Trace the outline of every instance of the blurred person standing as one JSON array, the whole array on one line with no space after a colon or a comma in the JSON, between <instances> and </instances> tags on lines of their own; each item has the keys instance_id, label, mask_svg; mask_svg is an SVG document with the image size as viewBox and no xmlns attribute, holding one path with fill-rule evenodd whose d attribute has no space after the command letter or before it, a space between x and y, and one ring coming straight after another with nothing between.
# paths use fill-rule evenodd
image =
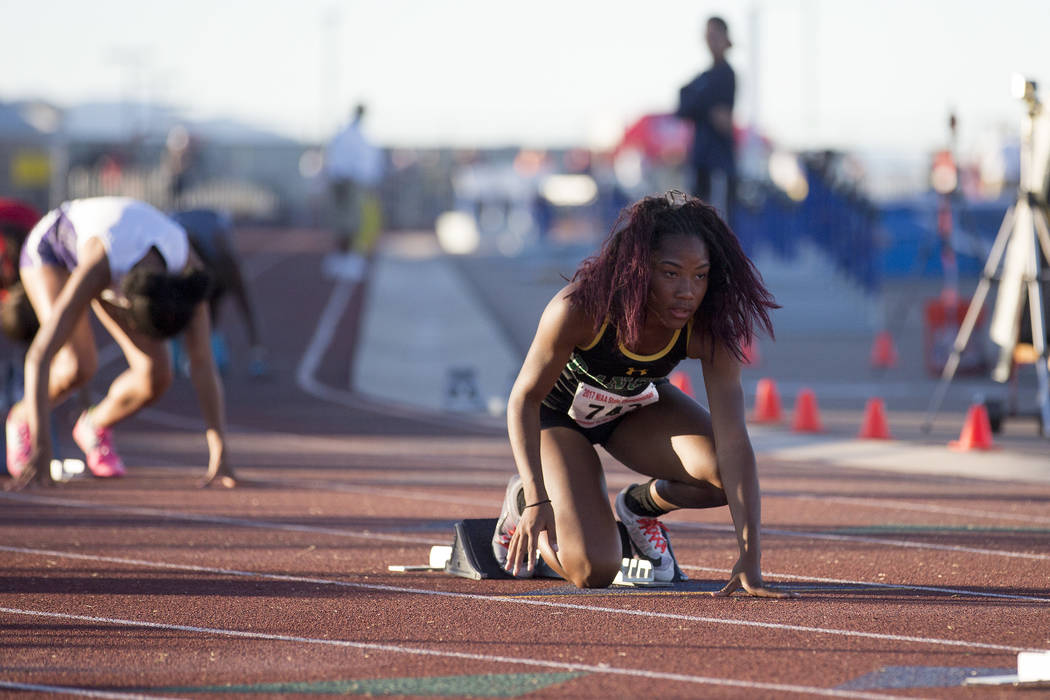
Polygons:
<instances>
[{"instance_id":1,"label":"blurred person standing","mask_svg":"<svg viewBox=\"0 0 1050 700\"><path fill-rule=\"evenodd\" d=\"M162 167L166 172L169 179L169 188L170 206L177 209L185 206L183 200L188 187L196 179L197 163L197 144L186 127L182 125L177 125L168 132L166 139Z\"/></svg>"},{"instance_id":2,"label":"blurred person standing","mask_svg":"<svg viewBox=\"0 0 1050 700\"><path fill-rule=\"evenodd\" d=\"M18 265L22 247L26 238L33 227L41 218L40 212L27 203L15 199L0 197L0 290L9 290L19 283Z\"/></svg>"},{"instance_id":3,"label":"blurred person standing","mask_svg":"<svg viewBox=\"0 0 1050 700\"><path fill-rule=\"evenodd\" d=\"M371 190L378 185L383 173L382 151L367 140L361 127L366 110L365 105L357 104L354 109L352 120L332 138L325 151L325 174L328 181L330 200L331 222L337 238L337 245L341 251L353 254L362 252L365 247L361 234Z\"/></svg>"},{"instance_id":4,"label":"blurred person standing","mask_svg":"<svg viewBox=\"0 0 1050 700\"><path fill-rule=\"evenodd\" d=\"M694 174L693 194L722 211L723 217L730 225L736 186L736 169L732 112L735 98L735 72L726 59L726 54L731 45L727 24L721 17L713 16L706 21L705 40L713 59L712 65L680 90L676 116L691 121L695 128L694 140L690 155L690 162Z\"/></svg>"},{"instance_id":5,"label":"blurred person standing","mask_svg":"<svg viewBox=\"0 0 1050 700\"><path fill-rule=\"evenodd\" d=\"M19 260L24 243L29 233L41 217L40 212L29 204L15 199L0 197L0 329L8 342L0 342L0 403L6 412L21 396L21 380L24 349L38 330L39 324L19 279Z\"/></svg>"}]
</instances>

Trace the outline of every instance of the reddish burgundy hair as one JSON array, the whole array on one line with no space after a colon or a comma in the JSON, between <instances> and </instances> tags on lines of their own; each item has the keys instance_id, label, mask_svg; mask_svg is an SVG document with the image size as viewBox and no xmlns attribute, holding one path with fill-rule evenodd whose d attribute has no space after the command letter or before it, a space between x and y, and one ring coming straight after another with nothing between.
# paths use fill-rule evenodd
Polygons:
<instances>
[{"instance_id":1,"label":"reddish burgundy hair","mask_svg":"<svg viewBox=\"0 0 1050 700\"><path fill-rule=\"evenodd\" d=\"M758 325L773 337L769 309L779 308L751 261L743 251L736 237L714 209L695 198L673 190L665 195L646 197L623 211L598 253L584 260L571 280L577 285L570 300L597 324L607 318L616 329L620 340L631 348L637 343L646 320L653 255L665 236L688 235L699 237L706 245L711 264L707 293L694 316L694 323L715 340L722 343L739 359L743 359L742 347L753 340Z\"/></svg>"}]
</instances>

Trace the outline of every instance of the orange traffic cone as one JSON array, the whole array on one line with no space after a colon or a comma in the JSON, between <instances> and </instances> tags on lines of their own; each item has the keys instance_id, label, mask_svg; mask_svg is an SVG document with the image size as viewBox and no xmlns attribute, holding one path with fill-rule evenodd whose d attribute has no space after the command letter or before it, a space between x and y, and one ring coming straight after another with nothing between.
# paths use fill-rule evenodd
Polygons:
<instances>
[{"instance_id":1,"label":"orange traffic cone","mask_svg":"<svg viewBox=\"0 0 1050 700\"><path fill-rule=\"evenodd\" d=\"M893 342L892 335L887 331L881 331L876 337L872 348L870 360L873 368L891 368L897 366L898 355Z\"/></svg>"},{"instance_id":2,"label":"orange traffic cone","mask_svg":"<svg viewBox=\"0 0 1050 700\"><path fill-rule=\"evenodd\" d=\"M959 440L949 442L949 448L957 451L980 450L987 450L996 448L993 442L991 429L986 407L983 403L977 403L970 406Z\"/></svg>"},{"instance_id":3,"label":"orange traffic cone","mask_svg":"<svg viewBox=\"0 0 1050 700\"><path fill-rule=\"evenodd\" d=\"M878 398L873 398L868 400L861 428L858 437L872 439L892 439L889 431L884 409L883 401Z\"/></svg>"},{"instance_id":4,"label":"orange traffic cone","mask_svg":"<svg viewBox=\"0 0 1050 700\"><path fill-rule=\"evenodd\" d=\"M759 379L756 392L755 408L752 421L762 423L772 423L781 422L782 414L780 398L774 380L767 378Z\"/></svg>"},{"instance_id":5,"label":"orange traffic cone","mask_svg":"<svg viewBox=\"0 0 1050 700\"><path fill-rule=\"evenodd\" d=\"M797 396L794 410L793 431L798 432L822 432L823 428L820 421L815 394L809 389L805 388L800 390Z\"/></svg>"},{"instance_id":6,"label":"orange traffic cone","mask_svg":"<svg viewBox=\"0 0 1050 700\"><path fill-rule=\"evenodd\" d=\"M671 374L669 378L670 383L688 396L695 398L695 394L688 374L682 371L676 371Z\"/></svg>"},{"instance_id":7,"label":"orange traffic cone","mask_svg":"<svg viewBox=\"0 0 1050 700\"><path fill-rule=\"evenodd\" d=\"M742 347L743 359L743 364L746 366L757 366L761 361L761 354L758 345L756 341L752 341Z\"/></svg>"}]
</instances>

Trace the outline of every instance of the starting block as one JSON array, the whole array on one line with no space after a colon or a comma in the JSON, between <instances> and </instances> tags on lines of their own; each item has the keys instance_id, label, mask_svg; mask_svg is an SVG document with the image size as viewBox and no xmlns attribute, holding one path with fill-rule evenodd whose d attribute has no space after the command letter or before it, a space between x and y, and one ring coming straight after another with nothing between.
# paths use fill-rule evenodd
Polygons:
<instances>
[{"instance_id":1,"label":"starting block","mask_svg":"<svg viewBox=\"0 0 1050 700\"><path fill-rule=\"evenodd\" d=\"M505 571L497 561L492 551L491 541L497 522L495 518L463 519L455 523L453 542L451 546L436 545L431 548L428 565L391 565L387 569L398 572L425 571L441 571L456 576L474 580L493 579L513 579L512 575ZM611 585L618 586L647 587L666 587L672 583L655 581L654 567L648 559L632 556L629 539L622 524L618 523L624 553L621 568ZM541 560L537 563L534 578L562 578ZM687 580L677 568L674 581Z\"/></svg>"},{"instance_id":2,"label":"starting block","mask_svg":"<svg viewBox=\"0 0 1050 700\"><path fill-rule=\"evenodd\" d=\"M1018 652L1017 674L998 676L987 676L968 678L964 681L964 685L1002 686L1007 685L1026 688L1050 688L1050 651L1041 651L1037 652Z\"/></svg>"},{"instance_id":3,"label":"starting block","mask_svg":"<svg viewBox=\"0 0 1050 700\"><path fill-rule=\"evenodd\" d=\"M492 551L491 540L496 527L497 519L467 519L456 522L454 528L454 537L449 559L444 567L444 572L457 576L475 580L490 579L507 579L514 578L501 567Z\"/></svg>"},{"instance_id":4,"label":"starting block","mask_svg":"<svg viewBox=\"0 0 1050 700\"><path fill-rule=\"evenodd\" d=\"M496 560L491 547L491 539L495 530L497 519L468 519L455 522L453 542L451 546L438 545L432 546L428 565L390 565L387 570L399 572L424 571L442 571L457 576L475 580L490 579L508 579L513 578L510 574L503 570Z\"/></svg>"}]
</instances>

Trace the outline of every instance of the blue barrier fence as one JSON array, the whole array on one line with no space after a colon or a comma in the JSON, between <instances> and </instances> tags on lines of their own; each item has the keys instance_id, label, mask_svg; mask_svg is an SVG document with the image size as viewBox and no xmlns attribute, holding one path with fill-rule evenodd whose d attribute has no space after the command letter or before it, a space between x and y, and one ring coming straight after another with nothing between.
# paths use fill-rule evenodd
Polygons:
<instances>
[{"instance_id":1,"label":"blue barrier fence","mask_svg":"<svg viewBox=\"0 0 1050 700\"><path fill-rule=\"evenodd\" d=\"M854 191L835 187L816 170L808 170L809 196L800 203L792 202L770 186L751 183L746 186L734 214L734 229L749 255L770 251L786 261L794 258L800 241L808 241L824 252L840 272L870 293L878 292L882 279L909 277L937 278L943 274L937 225L938 198L934 194L918 196L908 200L877 205ZM953 242L959 274L963 276L979 275L1010 201L1003 199L998 201L973 203L958 200L953 203Z\"/></svg>"},{"instance_id":2,"label":"blue barrier fence","mask_svg":"<svg viewBox=\"0 0 1050 700\"><path fill-rule=\"evenodd\" d=\"M783 259L793 258L801 241L811 242L826 253L837 269L864 289L872 293L878 290L881 278L879 259L878 211L866 198L853 191L833 187L817 170L807 171L810 192L803 202L793 202L768 185L750 183L741 194L740 205L734 211L733 226L744 248L752 256L766 249Z\"/></svg>"},{"instance_id":3,"label":"blue barrier fence","mask_svg":"<svg viewBox=\"0 0 1050 700\"><path fill-rule=\"evenodd\" d=\"M885 277L940 277L944 271L938 249L939 241L936 231L937 197L931 194L907 201L888 203L880 207L880 223L885 232L885 243L880 252L880 266ZM977 276L983 267L990 247L1001 225L1011 200L1001 199L996 201L967 203L957 201L953 206L953 238L959 275Z\"/></svg>"}]
</instances>

